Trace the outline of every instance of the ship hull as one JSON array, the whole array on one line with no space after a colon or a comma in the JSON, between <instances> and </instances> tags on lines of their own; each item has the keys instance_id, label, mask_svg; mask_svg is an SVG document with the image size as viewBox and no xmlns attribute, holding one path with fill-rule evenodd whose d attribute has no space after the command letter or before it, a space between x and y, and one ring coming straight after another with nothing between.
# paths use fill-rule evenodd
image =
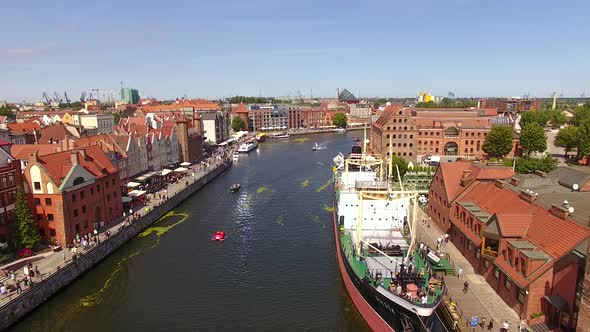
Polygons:
<instances>
[{"instance_id":1,"label":"ship hull","mask_svg":"<svg viewBox=\"0 0 590 332\"><path fill-rule=\"evenodd\" d=\"M396 303L382 294L365 279L361 279L357 277L349 263L342 249L340 241L339 227L337 223L337 207L334 202L333 220L334 234L336 245L336 251L339 268L342 279L349 294L354 304L369 326L374 331L395 331L399 332L420 331L438 331L443 328L436 319L434 314L427 317L418 316L417 313Z\"/></svg>"}]
</instances>

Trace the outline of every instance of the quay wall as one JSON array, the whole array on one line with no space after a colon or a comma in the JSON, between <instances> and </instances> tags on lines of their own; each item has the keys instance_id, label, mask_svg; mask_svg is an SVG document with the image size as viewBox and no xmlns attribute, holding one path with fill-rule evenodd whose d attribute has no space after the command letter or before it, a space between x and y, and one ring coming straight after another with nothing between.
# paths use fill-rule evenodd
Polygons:
<instances>
[{"instance_id":1,"label":"quay wall","mask_svg":"<svg viewBox=\"0 0 590 332\"><path fill-rule=\"evenodd\" d=\"M36 282L34 286L25 290L20 296L0 307L0 330L4 330L17 322L34 309L53 296L80 276L87 272L128 241L136 236L154 222L170 211L206 184L231 167L231 161L226 164L222 164L187 187L178 192L167 200L147 213L143 212L141 217L116 233L79 257L63 266L58 267L58 270L40 282Z\"/></svg>"}]
</instances>

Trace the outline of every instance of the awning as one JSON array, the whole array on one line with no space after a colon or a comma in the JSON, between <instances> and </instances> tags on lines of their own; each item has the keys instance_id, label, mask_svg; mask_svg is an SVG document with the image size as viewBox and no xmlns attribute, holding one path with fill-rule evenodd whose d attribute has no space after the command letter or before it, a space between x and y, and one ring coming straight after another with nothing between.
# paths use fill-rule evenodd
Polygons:
<instances>
[{"instance_id":1,"label":"awning","mask_svg":"<svg viewBox=\"0 0 590 332\"><path fill-rule=\"evenodd\" d=\"M130 197L135 198L145 194L146 192L147 191L138 190L134 190L128 193L129 198Z\"/></svg>"},{"instance_id":2,"label":"awning","mask_svg":"<svg viewBox=\"0 0 590 332\"><path fill-rule=\"evenodd\" d=\"M192 164L189 162L183 162L179 165L184 166L189 166Z\"/></svg>"},{"instance_id":3,"label":"awning","mask_svg":"<svg viewBox=\"0 0 590 332\"><path fill-rule=\"evenodd\" d=\"M134 188L139 186L142 184L135 182L128 182L127 185L127 187L132 188Z\"/></svg>"},{"instance_id":4,"label":"awning","mask_svg":"<svg viewBox=\"0 0 590 332\"><path fill-rule=\"evenodd\" d=\"M174 170L176 172L187 172L188 170L189 169L182 167L180 167Z\"/></svg>"},{"instance_id":5,"label":"awning","mask_svg":"<svg viewBox=\"0 0 590 332\"><path fill-rule=\"evenodd\" d=\"M553 306L559 311L562 312L569 312L569 306L567 301L560 296L558 295L547 295L543 297Z\"/></svg>"},{"instance_id":6,"label":"awning","mask_svg":"<svg viewBox=\"0 0 590 332\"><path fill-rule=\"evenodd\" d=\"M131 197L123 196L122 199L122 203L127 203L132 201L132 198Z\"/></svg>"},{"instance_id":7,"label":"awning","mask_svg":"<svg viewBox=\"0 0 590 332\"><path fill-rule=\"evenodd\" d=\"M163 169L165 170L162 170L161 175L165 176L166 175L172 172L172 170L167 169Z\"/></svg>"}]
</instances>

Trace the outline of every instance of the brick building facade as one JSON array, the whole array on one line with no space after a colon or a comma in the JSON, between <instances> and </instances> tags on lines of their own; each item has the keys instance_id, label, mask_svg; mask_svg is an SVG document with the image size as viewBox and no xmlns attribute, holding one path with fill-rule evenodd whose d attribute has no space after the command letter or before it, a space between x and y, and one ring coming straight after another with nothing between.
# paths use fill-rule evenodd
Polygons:
<instances>
[{"instance_id":1,"label":"brick building facade","mask_svg":"<svg viewBox=\"0 0 590 332\"><path fill-rule=\"evenodd\" d=\"M374 153L383 154L388 154L390 137L394 148L394 154L409 161L418 162L425 156L430 155L441 156L442 160L454 160L458 158L471 159L478 159L484 157L483 142L493 126L499 123L504 123L507 118L498 117L496 110L484 109L427 109L405 108L401 105L389 105L376 122L372 124L371 137L371 148ZM512 157L519 141L515 138L512 151L508 155Z\"/></svg>"},{"instance_id":2,"label":"brick building facade","mask_svg":"<svg viewBox=\"0 0 590 332\"><path fill-rule=\"evenodd\" d=\"M544 315L546 321L570 329L575 328L576 289L583 267L577 248L588 240L590 233L587 227L578 224L570 218L570 210L568 205L555 204L548 209L536 203L538 195L526 190L516 192L507 188L509 182L514 181L512 169L502 167L490 167L463 162L441 164L432 181L429 194L428 212L434 222L450 235L451 240L473 266L476 272L482 275L506 303L525 319L540 314Z\"/></svg>"},{"instance_id":3,"label":"brick building facade","mask_svg":"<svg viewBox=\"0 0 590 332\"><path fill-rule=\"evenodd\" d=\"M40 226L40 232L43 237L51 238L63 246L70 244L76 237L92 233L95 228L103 227L112 223L114 219L122 215L121 185L118 170L97 145L84 148L44 155L32 154L23 174L26 181L26 191L32 195L35 207L33 213Z\"/></svg>"},{"instance_id":4,"label":"brick building facade","mask_svg":"<svg viewBox=\"0 0 590 332\"><path fill-rule=\"evenodd\" d=\"M537 110L541 109L542 104L540 99L532 99L510 98L492 98L488 99L480 99L478 102L478 108L489 108L496 109L498 113L502 114L513 113L518 113L527 111L532 110Z\"/></svg>"},{"instance_id":5,"label":"brick building facade","mask_svg":"<svg viewBox=\"0 0 590 332\"><path fill-rule=\"evenodd\" d=\"M17 189L22 183L20 163L11 156L10 151L11 143L6 141L0 141L0 245L8 244L11 238L12 225L15 221L15 202Z\"/></svg>"}]
</instances>

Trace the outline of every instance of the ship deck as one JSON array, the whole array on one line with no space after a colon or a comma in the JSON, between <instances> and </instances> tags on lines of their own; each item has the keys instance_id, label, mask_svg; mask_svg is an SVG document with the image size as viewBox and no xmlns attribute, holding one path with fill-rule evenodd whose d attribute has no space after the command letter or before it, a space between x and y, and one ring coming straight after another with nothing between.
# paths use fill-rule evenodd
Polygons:
<instances>
[{"instance_id":1,"label":"ship deck","mask_svg":"<svg viewBox=\"0 0 590 332\"><path fill-rule=\"evenodd\" d=\"M346 232L341 235L341 243L342 249L349 263L357 277L361 279L365 277L369 279L375 288L377 285L377 280L372 276L370 271L380 271L382 275L381 284L384 288L389 289L389 284L392 279L390 275L398 270L396 262L392 262L387 258L379 254L375 255L371 254L367 250L363 250L362 255L366 261L360 261L356 259L354 249L353 241L349 233ZM428 272L426 266L426 262L422 260L418 254L413 254L413 264L417 271L424 271L424 279L423 284L427 286L432 276ZM434 304L443 290L436 285L434 295L428 295L427 305ZM421 301L417 300L412 301L408 301L418 305ZM403 260L402 256L393 258L399 261ZM396 296L395 292L390 292Z\"/></svg>"}]
</instances>

